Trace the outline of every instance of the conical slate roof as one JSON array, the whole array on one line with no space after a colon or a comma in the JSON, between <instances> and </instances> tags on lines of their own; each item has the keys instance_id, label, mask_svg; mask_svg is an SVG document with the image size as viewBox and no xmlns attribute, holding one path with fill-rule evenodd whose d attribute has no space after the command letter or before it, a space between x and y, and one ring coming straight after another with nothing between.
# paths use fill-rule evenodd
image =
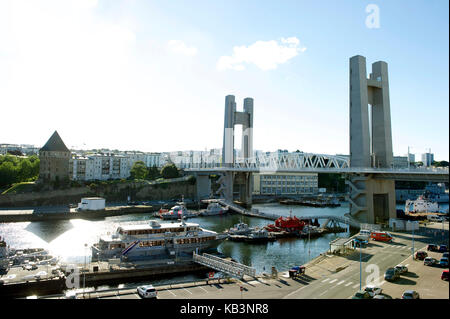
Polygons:
<instances>
[{"instance_id":1,"label":"conical slate roof","mask_svg":"<svg viewBox=\"0 0 450 319\"><path fill-rule=\"evenodd\" d=\"M39 150L42 151L52 151L69 152L69 150L64 143L59 135L57 131L55 131L44 146Z\"/></svg>"}]
</instances>

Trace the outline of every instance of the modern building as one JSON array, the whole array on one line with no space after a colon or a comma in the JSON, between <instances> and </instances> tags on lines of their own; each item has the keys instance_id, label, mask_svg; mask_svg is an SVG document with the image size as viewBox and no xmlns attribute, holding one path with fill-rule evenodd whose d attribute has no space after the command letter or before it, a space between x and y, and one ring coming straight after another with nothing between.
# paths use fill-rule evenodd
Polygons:
<instances>
[{"instance_id":1,"label":"modern building","mask_svg":"<svg viewBox=\"0 0 450 319\"><path fill-rule=\"evenodd\" d=\"M394 156L393 159L393 164L394 168L407 168L408 166L408 157L406 156Z\"/></svg>"},{"instance_id":2,"label":"modern building","mask_svg":"<svg viewBox=\"0 0 450 319\"><path fill-rule=\"evenodd\" d=\"M93 154L86 156L80 156L74 154L70 160L69 165L69 173L72 180L86 181L93 180L100 180L119 179L128 178L130 175L129 159L127 157L113 154Z\"/></svg>"},{"instance_id":3,"label":"modern building","mask_svg":"<svg viewBox=\"0 0 450 319\"><path fill-rule=\"evenodd\" d=\"M57 131L55 131L45 145L39 150L40 168L39 177L39 181L46 183L48 182L57 181L69 180L69 160L71 156L71 153L62 140Z\"/></svg>"},{"instance_id":4,"label":"modern building","mask_svg":"<svg viewBox=\"0 0 450 319\"><path fill-rule=\"evenodd\" d=\"M430 152L422 154L422 158L423 166L426 167L430 167L434 161L434 154Z\"/></svg>"},{"instance_id":5,"label":"modern building","mask_svg":"<svg viewBox=\"0 0 450 319\"><path fill-rule=\"evenodd\" d=\"M415 154L412 154L411 153L407 154L407 155L409 162L410 163L414 163L415 161Z\"/></svg>"},{"instance_id":6,"label":"modern building","mask_svg":"<svg viewBox=\"0 0 450 319\"><path fill-rule=\"evenodd\" d=\"M296 195L317 193L318 189L318 173L265 173L267 174L259 173L253 173L253 195Z\"/></svg>"},{"instance_id":7,"label":"modern building","mask_svg":"<svg viewBox=\"0 0 450 319\"><path fill-rule=\"evenodd\" d=\"M39 148L33 145L23 144L9 144L3 143L5 144L0 144L0 155L5 155L9 153L16 153L18 152L27 155L37 155L39 152Z\"/></svg>"}]
</instances>

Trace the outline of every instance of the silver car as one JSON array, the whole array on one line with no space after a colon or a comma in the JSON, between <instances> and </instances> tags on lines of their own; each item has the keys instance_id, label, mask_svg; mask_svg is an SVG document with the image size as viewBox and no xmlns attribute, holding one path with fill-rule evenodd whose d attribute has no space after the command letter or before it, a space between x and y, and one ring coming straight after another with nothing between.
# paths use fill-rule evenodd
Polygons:
<instances>
[{"instance_id":1,"label":"silver car","mask_svg":"<svg viewBox=\"0 0 450 319\"><path fill-rule=\"evenodd\" d=\"M368 292L371 297L373 297L382 293L382 289L373 285L369 285L365 287L364 291Z\"/></svg>"},{"instance_id":2,"label":"silver car","mask_svg":"<svg viewBox=\"0 0 450 319\"><path fill-rule=\"evenodd\" d=\"M394 267L394 268L398 270L400 274L405 273L407 273L408 272L408 268L406 266L402 265L398 265Z\"/></svg>"},{"instance_id":3,"label":"silver car","mask_svg":"<svg viewBox=\"0 0 450 319\"><path fill-rule=\"evenodd\" d=\"M145 286L141 286L137 287L137 292L140 297L145 298L149 298L156 299L157 297L157 292L155 288L151 285L143 285Z\"/></svg>"}]
</instances>

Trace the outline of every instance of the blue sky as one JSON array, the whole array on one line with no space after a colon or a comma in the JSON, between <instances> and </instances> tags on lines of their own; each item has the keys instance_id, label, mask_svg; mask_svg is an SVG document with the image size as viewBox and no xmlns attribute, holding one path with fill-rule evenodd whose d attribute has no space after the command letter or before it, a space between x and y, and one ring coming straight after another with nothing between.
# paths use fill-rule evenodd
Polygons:
<instances>
[{"instance_id":1,"label":"blue sky","mask_svg":"<svg viewBox=\"0 0 450 319\"><path fill-rule=\"evenodd\" d=\"M443 0L423 1L220 1L106 1L98 0L42 1L0 0L0 104L2 108L2 124L0 128L0 143L26 143L43 145L56 128L69 147L92 148L108 147L125 150L164 151L218 148L222 146L224 102L226 94L235 94L239 110L245 97L254 97L254 149L267 151L281 149L330 154L349 154L349 132L348 63L350 57L359 54L367 57L368 73L372 63L380 60L387 61L389 68L391 115L394 155L405 155L409 146L416 157L430 148L437 160L448 160L449 129L448 60L448 2ZM366 6L373 3L379 7L379 28L368 28Z\"/></svg>"}]
</instances>

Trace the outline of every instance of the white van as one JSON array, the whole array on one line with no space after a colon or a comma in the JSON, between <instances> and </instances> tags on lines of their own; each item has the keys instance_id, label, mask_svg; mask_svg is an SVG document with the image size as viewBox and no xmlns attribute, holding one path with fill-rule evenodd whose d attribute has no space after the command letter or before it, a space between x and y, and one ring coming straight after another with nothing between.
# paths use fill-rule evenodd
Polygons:
<instances>
[{"instance_id":1,"label":"white van","mask_svg":"<svg viewBox=\"0 0 450 319\"><path fill-rule=\"evenodd\" d=\"M443 221L442 217L435 215L428 215L427 218L428 221L435 222L441 222Z\"/></svg>"}]
</instances>

